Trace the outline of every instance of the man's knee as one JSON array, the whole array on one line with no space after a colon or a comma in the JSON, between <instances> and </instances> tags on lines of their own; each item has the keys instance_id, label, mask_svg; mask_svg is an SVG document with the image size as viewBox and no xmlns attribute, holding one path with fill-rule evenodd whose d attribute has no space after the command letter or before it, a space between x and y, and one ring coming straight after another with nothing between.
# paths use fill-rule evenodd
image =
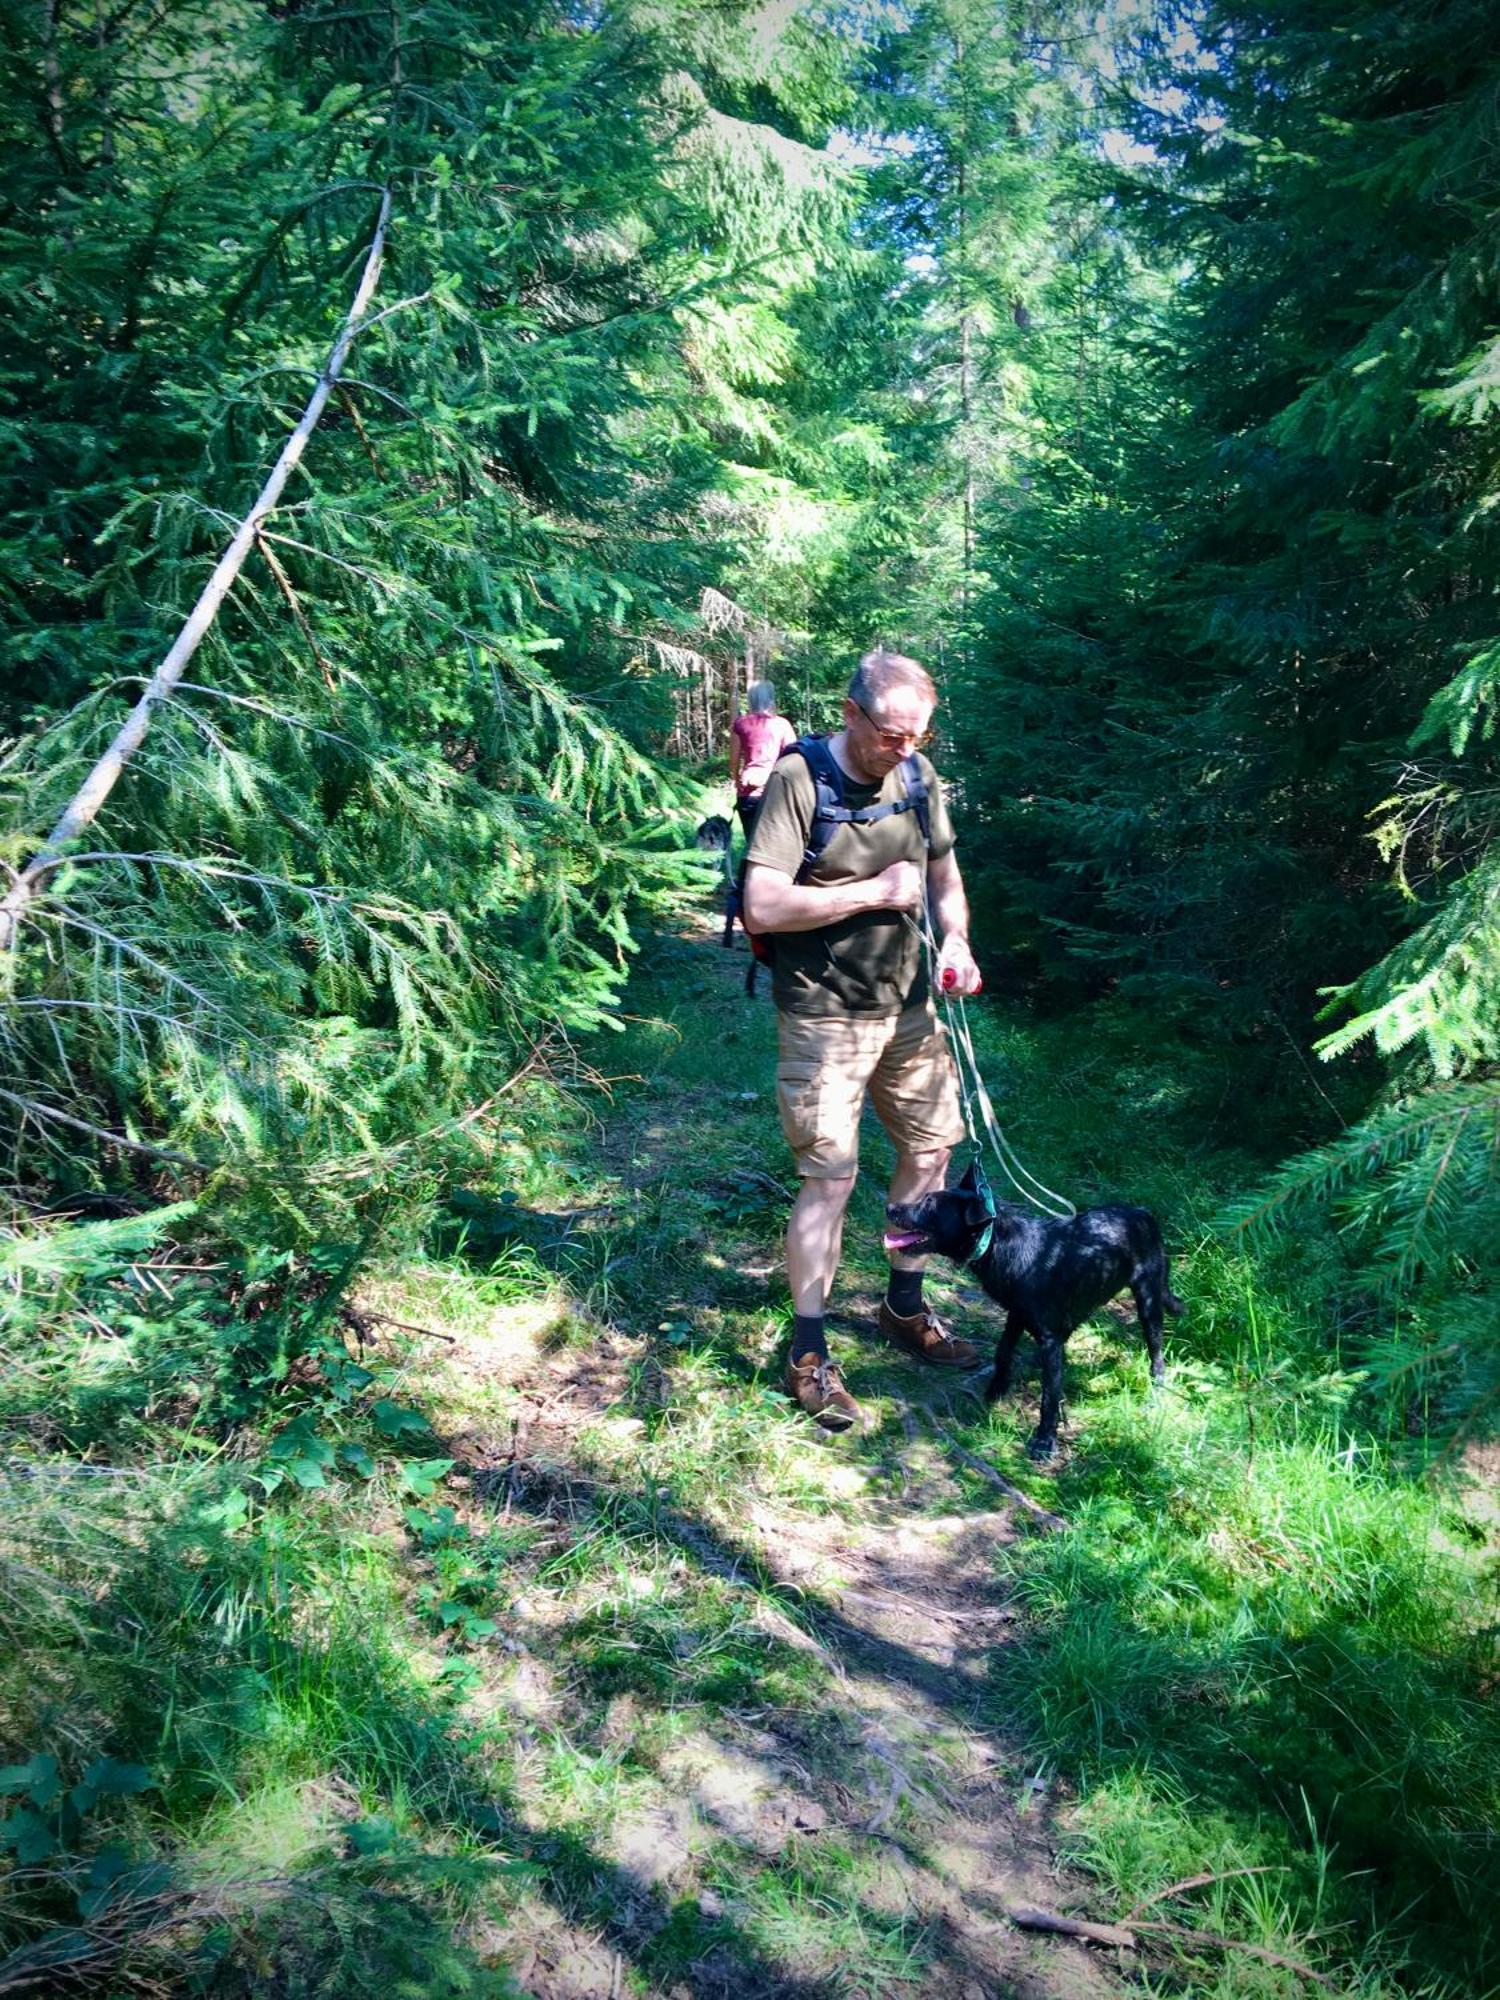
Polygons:
<instances>
[{"instance_id":1,"label":"man's knee","mask_svg":"<svg viewBox=\"0 0 1500 2000\"><path fill-rule=\"evenodd\" d=\"M848 1205L858 1176L851 1174L846 1176L806 1176L802 1178L798 1200L802 1207L830 1210L841 1212Z\"/></svg>"},{"instance_id":2,"label":"man's knee","mask_svg":"<svg viewBox=\"0 0 1500 2000\"><path fill-rule=\"evenodd\" d=\"M906 1184L922 1183L929 1187L940 1185L946 1175L952 1149L947 1147L916 1152L898 1153L894 1179Z\"/></svg>"}]
</instances>

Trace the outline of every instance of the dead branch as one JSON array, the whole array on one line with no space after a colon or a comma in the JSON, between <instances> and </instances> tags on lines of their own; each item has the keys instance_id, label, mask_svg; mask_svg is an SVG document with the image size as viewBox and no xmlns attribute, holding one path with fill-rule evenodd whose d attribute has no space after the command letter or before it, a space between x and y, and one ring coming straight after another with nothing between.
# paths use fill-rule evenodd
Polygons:
<instances>
[{"instance_id":1,"label":"dead branch","mask_svg":"<svg viewBox=\"0 0 1500 2000\"><path fill-rule=\"evenodd\" d=\"M891 1781L888 1796L872 1817L865 1822L862 1830L867 1836L881 1831L889 1821L901 1798L907 1794L910 1788L903 1773L893 1766L888 1766L891 1772Z\"/></svg>"},{"instance_id":2,"label":"dead branch","mask_svg":"<svg viewBox=\"0 0 1500 2000\"><path fill-rule=\"evenodd\" d=\"M1009 1481L992 1466L966 1449L928 1413L928 1420L940 1440L963 1462L998 1488L1040 1526L1052 1532L1066 1529L1070 1524L1062 1517L1048 1510Z\"/></svg>"},{"instance_id":3,"label":"dead branch","mask_svg":"<svg viewBox=\"0 0 1500 2000\"><path fill-rule=\"evenodd\" d=\"M298 463L340 376L354 339L367 323L364 318L380 276L392 200L389 186L383 189L375 231L351 308L302 416L286 442L250 511L246 514L168 652L108 748L98 760L36 854L19 874L0 905L0 952L13 947L21 918L65 859L67 846L94 820L149 729L156 705L173 691L213 621Z\"/></svg>"},{"instance_id":4,"label":"dead branch","mask_svg":"<svg viewBox=\"0 0 1500 2000\"><path fill-rule=\"evenodd\" d=\"M456 1345L458 1337L432 1329L405 1322L367 1307L346 1307L341 1308L341 1315L352 1324L358 1321L374 1322L429 1339Z\"/></svg>"},{"instance_id":5,"label":"dead branch","mask_svg":"<svg viewBox=\"0 0 1500 2000\"><path fill-rule=\"evenodd\" d=\"M1007 1913L1018 1927L1074 1937L1090 1942L1132 1950L1139 1948L1136 1932L1148 1932L1186 1944L1246 1954L1292 1972L1329 1991L1338 1991L1333 1981L1304 1962L1269 1948L1210 1932L1150 1919L1129 1918L1123 1925L1099 1924L1025 1906L1017 1906ZM1152 1900L1222 1879L1211 1873L1173 1885ZM1266 1870L1252 1869L1232 1873L1260 1873Z\"/></svg>"},{"instance_id":6,"label":"dead branch","mask_svg":"<svg viewBox=\"0 0 1500 2000\"><path fill-rule=\"evenodd\" d=\"M1127 1925L1135 1922L1142 1912L1161 1901L1170 1899L1196 1888L1208 1886L1220 1881L1237 1877L1284 1871L1270 1866L1256 1866L1200 1874L1177 1881L1138 1902L1123 1920Z\"/></svg>"},{"instance_id":7,"label":"dead branch","mask_svg":"<svg viewBox=\"0 0 1500 2000\"><path fill-rule=\"evenodd\" d=\"M58 1109L0 1088L0 1099L17 1107L24 1116L55 1122L86 1134L109 1145L205 1172L211 1171L208 1164L176 1152L106 1130Z\"/></svg>"},{"instance_id":8,"label":"dead branch","mask_svg":"<svg viewBox=\"0 0 1500 2000\"><path fill-rule=\"evenodd\" d=\"M256 535L256 545L277 583L298 627L302 634L330 692L335 692L335 681L330 667L317 642L316 636L298 598L286 570L264 536Z\"/></svg>"},{"instance_id":9,"label":"dead branch","mask_svg":"<svg viewBox=\"0 0 1500 2000\"><path fill-rule=\"evenodd\" d=\"M953 1609L922 1600L901 1596L845 1588L838 1591L839 1600L865 1604L911 1616L925 1617L940 1621L962 1624L997 1624L1012 1621L1016 1614L1011 1607L988 1607L965 1610Z\"/></svg>"},{"instance_id":10,"label":"dead branch","mask_svg":"<svg viewBox=\"0 0 1500 2000\"><path fill-rule=\"evenodd\" d=\"M1019 1927L1064 1935L1129 1950L1137 1949L1134 1932L1121 1926L1102 1924L1072 1918L1027 1906L1017 1906L1008 1912L1011 1921Z\"/></svg>"},{"instance_id":11,"label":"dead branch","mask_svg":"<svg viewBox=\"0 0 1500 2000\"><path fill-rule=\"evenodd\" d=\"M1228 1951L1241 1952L1295 1973L1331 1992L1342 1990L1332 1980L1301 1961L1265 1947L1213 1933L1170 1924L1156 1920L1141 1920L1136 1928L1177 1939L1187 1943Z\"/></svg>"},{"instance_id":12,"label":"dead branch","mask_svg":"<svg viewBox=\"0 0 1500 2000\"><path fill-rule=\"evenodd\" d=\"M339 390L340 404L353 425L365 453L378 479L384 479L384 472L357 407L348 393L347 385L341 384Z\"/></svg>"},{"instance_id":13,"label":"dead branch","mask_svg":"<svg viewBox=\"0 0 1500 2000\"><path fill-rule=\"evenodd\" d=\"M751 622L744 609L734 601L712 587L705 587L700 596L699 613L708 631L716 635L722 631L743 632Z\"/></svg>"}]
</instances>

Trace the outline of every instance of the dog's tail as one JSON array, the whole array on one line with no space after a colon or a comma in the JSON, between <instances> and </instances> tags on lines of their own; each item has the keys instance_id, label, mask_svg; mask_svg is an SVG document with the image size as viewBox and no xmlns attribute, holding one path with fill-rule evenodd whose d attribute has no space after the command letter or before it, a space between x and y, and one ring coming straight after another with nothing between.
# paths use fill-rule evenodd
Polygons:
<instances>
[{"instance_id":1,"label":"dog's tail","mask_svg":"<svg viewBox=\"0 0 1500 2000\"><path fill-rule=\"evenodd\" d=\"M1186 1310L1184 1303L1167 1287L1163 1292L1163 1304L1166 1310L1174 1316L1181 1316Z\"/></svg>"}]
</instances>

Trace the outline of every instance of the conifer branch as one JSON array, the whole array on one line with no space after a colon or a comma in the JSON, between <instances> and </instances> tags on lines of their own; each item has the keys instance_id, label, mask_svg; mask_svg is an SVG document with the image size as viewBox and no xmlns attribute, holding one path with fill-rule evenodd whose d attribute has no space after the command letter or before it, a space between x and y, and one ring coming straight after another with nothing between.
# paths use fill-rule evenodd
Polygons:
<instances>
[{"instance_id":1,"label":"conifer branch","mask_svg":"<svg viewBox=\"0 0 1500 2000\"><path fill-rule=\"evenodd\" d=\"M0 1087L0 1099L18 1109L24 1116L56 1123L89 1136L107 1145L204 1171L208 1170L206 1164L181 1153L100 1127L60 1109Z\"/></svg>"},{"instance_id":2,"label":"conifer branch","mask_svg":"<svg viewBox=\"0 0 1500 2000\"><path fill-rule=\"evenodd\" d=\"M257 535L256 544L281 591L330 693L335 692L335 680L327 660L318 645L316 636L303 610L286 570L262 535Z\"/></svg>"},{"instance_id":3,"label":"conifer branch","mask_svg":"<svg viewBox=\"0 0 1500 2000\"><path fill-rule=\"evenodd\" d=\"M19 874L0 905L0 951L12 949L22 917L64 859L68 845L94 820L150 726L155 708L176 686L213 621L298 463L333 391L378 284L391 208L391 191L384 188L375 230L351 308L302 416L286 442L254 505L244 518L169 651L115 737L61 815L41 849Z\"/></svg>"}]
</instances>

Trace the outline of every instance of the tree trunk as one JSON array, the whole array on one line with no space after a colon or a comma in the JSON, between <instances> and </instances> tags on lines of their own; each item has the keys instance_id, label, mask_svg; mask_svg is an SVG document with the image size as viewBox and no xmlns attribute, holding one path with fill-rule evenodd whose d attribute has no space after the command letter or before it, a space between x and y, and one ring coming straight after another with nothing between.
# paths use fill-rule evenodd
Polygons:
<instances>
[{"instance_id":1,"label":"tree trunk","mask_svg":"<svg viewBox=\"0 0 1500 2000\"><path fill-rule=\"evenodd\" d=\"M58 50L60 23L60 0L46 0L44 17L43 60L44 88L44 125L61 167L67 172L71 165L65 141L64 122L64 99Z\"/></svg>"}]
</instances>

